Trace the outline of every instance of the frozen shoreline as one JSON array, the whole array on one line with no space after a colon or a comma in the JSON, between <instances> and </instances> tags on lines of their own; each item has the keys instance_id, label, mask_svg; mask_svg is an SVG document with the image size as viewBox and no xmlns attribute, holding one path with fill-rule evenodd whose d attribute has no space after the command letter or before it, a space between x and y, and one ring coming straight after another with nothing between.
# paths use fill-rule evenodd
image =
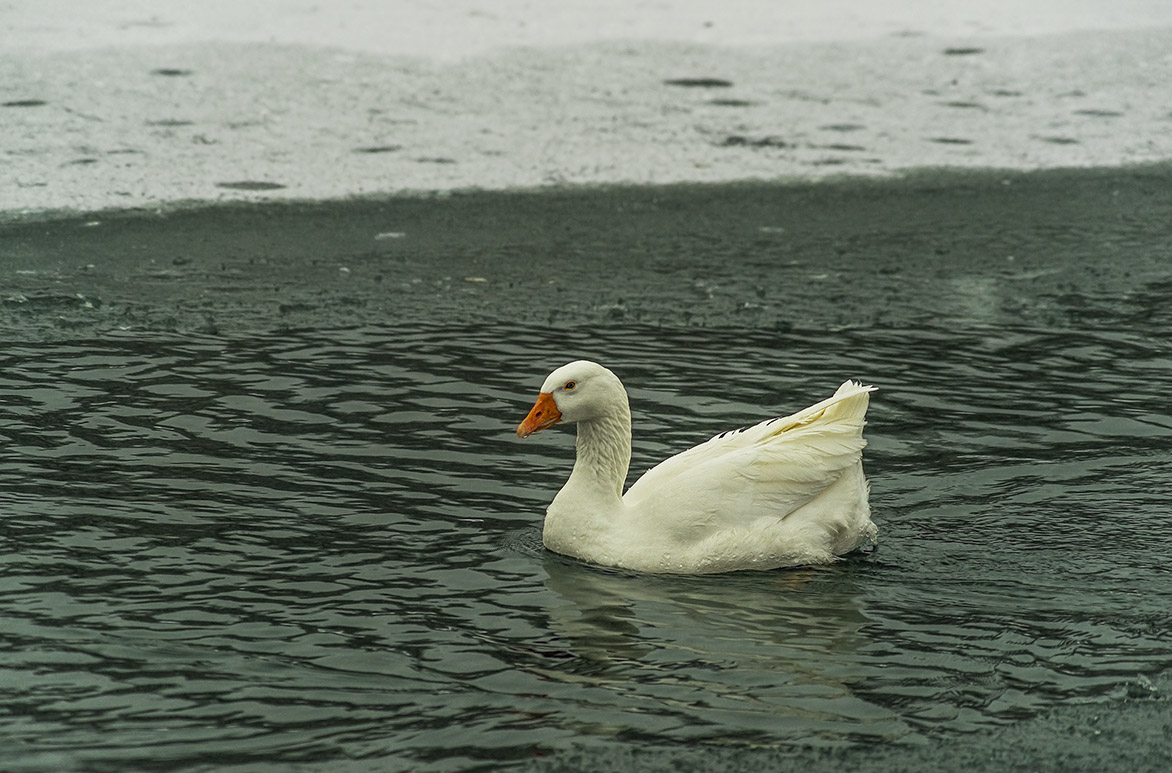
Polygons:
<instances>
[{"instance_id":1,"label":"frozen shoreline","mask_svg":"<svg viewBox=\"0 0 1172 773\"><path fill-rule=\"evenodd\" d=\"M1061 14L993 7L980 22L908 1L881 18L836 4L810 18L769 15L756 27L744 21L771 5L743 2L712 15L696 3L604 8L593 27L578 4L555 12L517 0L489 13L479 3L465 2L446 15L404 4L397 25L379 3L360 3L336 18L273 2L237 9L220 2L201 12L112 0L68 16L63 3L19 4L1 17L6 38L20 42L0 53L0 113L9 131L1 162L12 184L0 189L0 210L8 219L52 211L89 211L225 201L329 199L432 191L749 180L819 180L831 176L887 176L922 167L1033 169L1120 166L1172 159L1172 117L1167 100L1172 60L1172 12L1141 2L1111 16L1085 7Z\"/></svg>"}]
</instances>

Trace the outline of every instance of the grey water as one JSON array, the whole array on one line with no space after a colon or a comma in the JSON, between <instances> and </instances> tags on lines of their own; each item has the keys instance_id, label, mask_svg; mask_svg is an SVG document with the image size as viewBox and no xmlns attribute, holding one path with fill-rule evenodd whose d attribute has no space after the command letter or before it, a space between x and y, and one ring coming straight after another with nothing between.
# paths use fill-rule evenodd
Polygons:
<instances>
[{"instance_id":1,"label":"grey water","mask_svg":"<svg viewBox=\"0 0 1172 773\"><path fill-rule=\"evenodd\" d=\"M1165 397L1172 347L1142 320L1133 327L941 327L767 331L626 326L567 328L556 352L538 330L507 325L396 326L296 331L253 337L111 335L97 340L9 345L0 360L0 680L4 696L0 759L20 770L497 770L572 749L826 746L918 743L996 728L1064 706L1142 697L1172 664L1167 631L1172 600L1172 424ZM720 431L803 407L826 396L846 377L875 383L865 455L879 546L828 567L692 578L648 576L586 566L543 550L539 531L543 508L569 473L572 433L560 427L521 442L512 435L548 369L580 355L605 361L631 390L635 439L632 479L656 461Z\"/></svg>"}]
</instances>

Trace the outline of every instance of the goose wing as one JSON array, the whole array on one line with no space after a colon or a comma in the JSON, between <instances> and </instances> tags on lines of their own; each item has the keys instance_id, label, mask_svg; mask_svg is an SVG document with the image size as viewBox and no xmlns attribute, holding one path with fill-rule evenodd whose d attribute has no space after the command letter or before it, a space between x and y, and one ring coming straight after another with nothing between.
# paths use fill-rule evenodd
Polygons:
<instances>
[{"instance_id":1,"label":"goose wing","mask_svg":"<svg viewBox=\"0 0 1172 773\"><path fill-rule=\"evenodd\" d=\"M658 464L633 484L624 497L625 503L682 539L697 539L714 530L747 523L764 516L781 519L818 496L860 460L865 441L861 436L870 393L876 388L848 380L831 397L790 416L771 419L743 429L726 432Z\"/></svg>"}]
</instances>

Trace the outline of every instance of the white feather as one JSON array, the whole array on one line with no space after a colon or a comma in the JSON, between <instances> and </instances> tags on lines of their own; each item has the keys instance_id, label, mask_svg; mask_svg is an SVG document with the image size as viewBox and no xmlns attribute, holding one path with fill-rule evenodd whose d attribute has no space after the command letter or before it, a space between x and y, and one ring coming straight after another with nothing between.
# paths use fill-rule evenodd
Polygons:
<instances>
[{"instance_id":1,"label":"white feather","mask_svg":"<svg viewBox=\"0 0 1172 773\"><path fill-rule=\"evenodd\" d=\"M799 412L720 435L668 459L648 471L619 498L630 455L630 417L625 390L614 374L594 363L579 361L556 370L542 388L552 392L565 420L579 423L578 458L570 478L547 510L543 536L548 548L590 562L651 572L706 573L830 562L875 537L876 529L870 519L867 484L861 468L864 419L873 387L847 381L833 396ZM575 381L574 390L558 392L559 385Z\"/></svg>"}]
</instances>

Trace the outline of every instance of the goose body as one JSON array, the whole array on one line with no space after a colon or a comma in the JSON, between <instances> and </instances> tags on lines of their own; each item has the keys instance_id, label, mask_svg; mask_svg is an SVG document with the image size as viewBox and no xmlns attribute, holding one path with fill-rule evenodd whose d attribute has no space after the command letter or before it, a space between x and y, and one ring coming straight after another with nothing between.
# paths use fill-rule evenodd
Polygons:
<instances>
[{"instance_id":1,"label":"goose body","mask_svg":"<svg viewBox=\"0 0 1172 773\"><path fill-rule=\"evenodd\" d=\"M546 378L534 407L516 431L521 438L561 422L577 423L577 457L569 479L546 510L542 539L548 549L591 563L648 572L698 574L828 563L875 537L868 501L868 485L862 471L863 425L871 388L848 380L829 398L791 415L722 434L657 464L623 493L631 452L631 418L626 391L615 374L597 363L581 360L560 367Z\"/></svg>"}]
</instances>

